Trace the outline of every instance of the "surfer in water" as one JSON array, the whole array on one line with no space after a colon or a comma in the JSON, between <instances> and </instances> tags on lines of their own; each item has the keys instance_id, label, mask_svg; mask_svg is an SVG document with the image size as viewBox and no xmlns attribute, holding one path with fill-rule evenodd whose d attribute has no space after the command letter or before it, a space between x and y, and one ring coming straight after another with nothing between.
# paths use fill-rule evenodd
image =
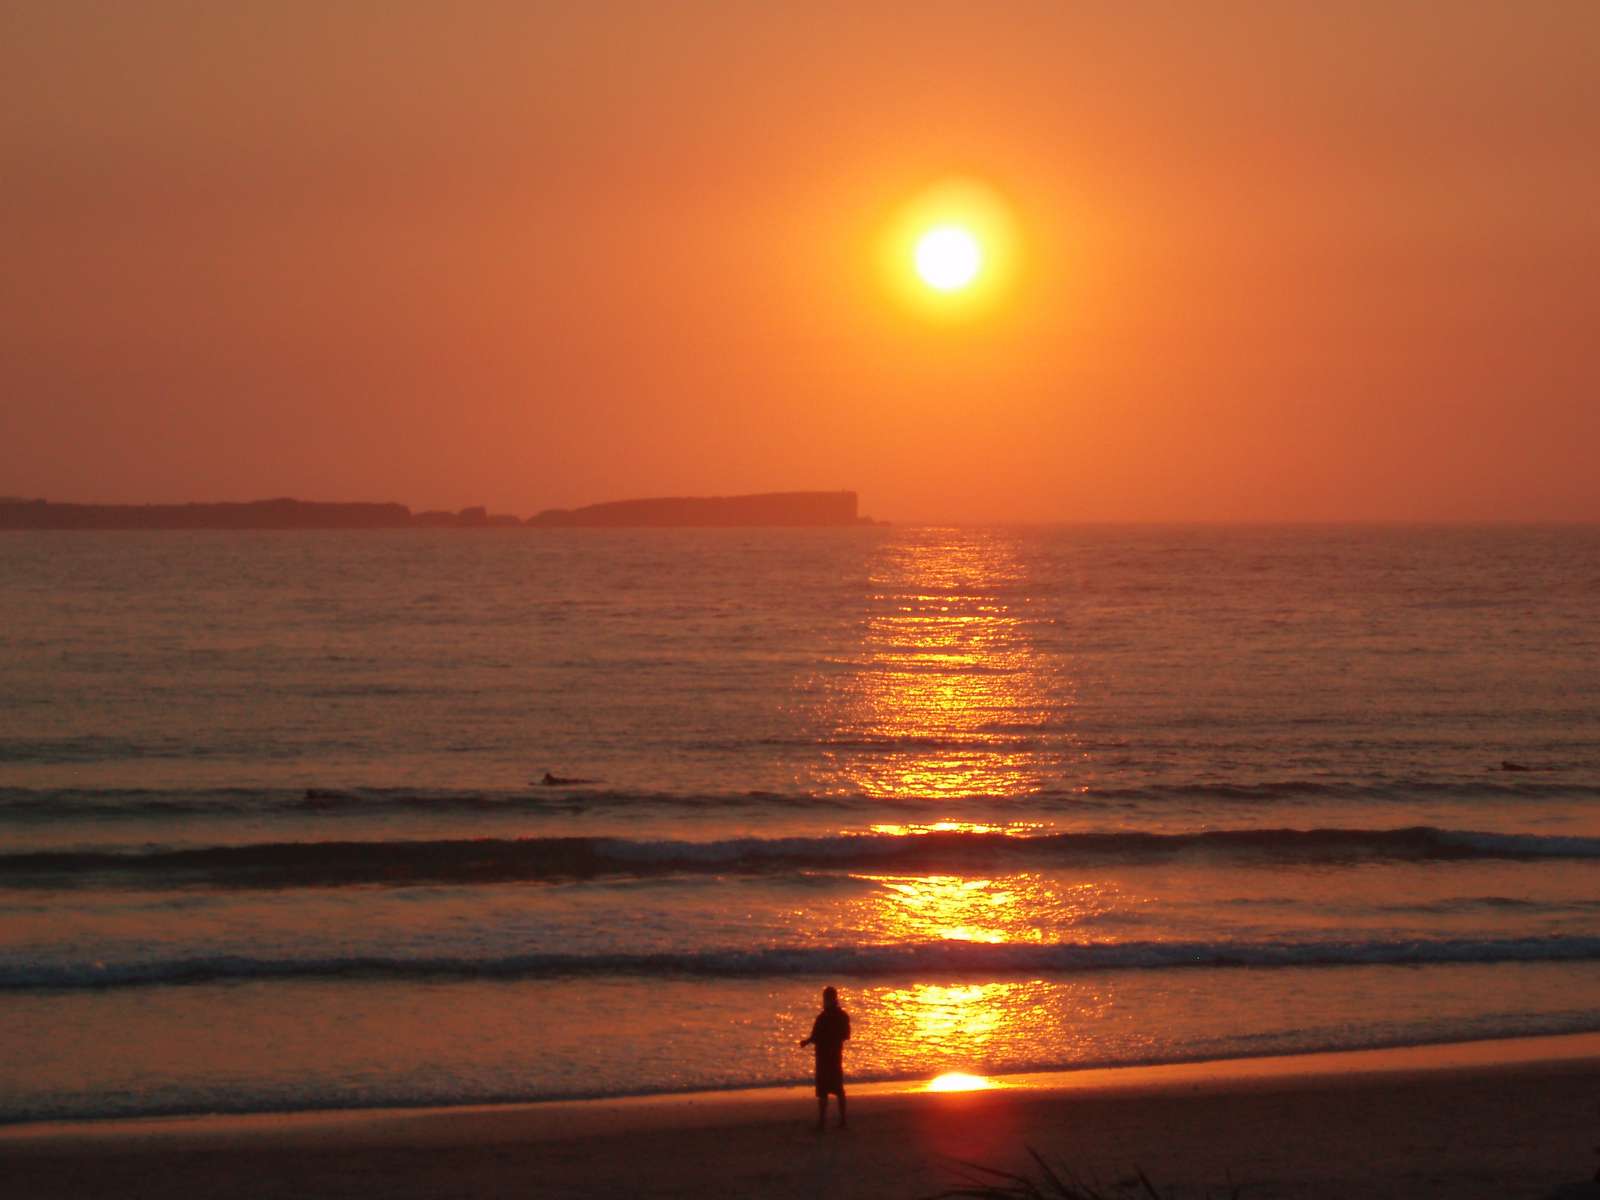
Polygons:
<instances>
[{"instance_id":1,"label":"surfer in water","mask_svg":"<svg viewBox=\"0 0 1600 1200\"><path fill-rule=\"evenodd\" d=\"M838 1128L847 1128L846 1099L842 1069L842 1044L851 1037L849 1014L839 1006L836 988L828 986L822 992L823 1010L816 1016L810 1035L799 1043L801 1049L810 1044L815 1047L815 1090L817 1101L817 1119L816 1128L819 1132L824 1128L828 1094L834 1094L838 1100Z\"/></svg>"}]
</instances>

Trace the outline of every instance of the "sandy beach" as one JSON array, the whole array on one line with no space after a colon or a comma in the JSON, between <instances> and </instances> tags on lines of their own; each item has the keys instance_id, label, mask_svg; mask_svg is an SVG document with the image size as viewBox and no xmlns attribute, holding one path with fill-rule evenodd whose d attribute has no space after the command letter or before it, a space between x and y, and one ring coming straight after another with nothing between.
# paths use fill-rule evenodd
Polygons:
<instances>
[{"instance_id":1,"label":"sandy beach","mask_svg":"<svg viewBox=\"0 0 1600 1200\"><path fill-rule=\"evenodd\" d=\"M0 1132L6 1194L21 1197L361 1197L365 1200L454 1197L917 1197L933 1195L960 1182L955 1159L1023 1171L1027 1145L1109 1193L1130 1186L1137 1169L1175 1195L1225 1194L1235 1186L1250 1197L1541 1197L1590 1179L1600 1136L1600 1034L1405 1049L1011 1077L989 1090L937 1093L892 1084L854 1088L850 1130L813 1133L811 1099L803 1089L477 1108L152 1120L16 1127Z\"/></svg>"}]
</instances>

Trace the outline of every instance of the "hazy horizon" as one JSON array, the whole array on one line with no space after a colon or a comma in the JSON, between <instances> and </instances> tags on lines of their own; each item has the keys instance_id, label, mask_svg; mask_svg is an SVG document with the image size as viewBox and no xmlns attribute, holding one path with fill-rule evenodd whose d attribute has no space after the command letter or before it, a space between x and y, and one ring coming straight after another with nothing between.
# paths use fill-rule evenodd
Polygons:
<instances>
[{"instance_id":1,"label":"hazy horizon","mask_svg":"<svg viewBox=\"0 0 1600 1200\"><path fill-rule=\"evenodd\" d=\"M1593 102L1600 8L1572 3L1359 6L1200 3L1154 12L1093 7L852 4L531 6L491 0L458 10L422 3L324 9L246 1L223 7L0 4L0 155L6 170L0 327L0 492L93 504L300 497L519 513L632 497L852 488L869 515L897 522L1595 521L1600 515L1597 313L1600 309L1600 109ZM884 276L882 245L918 198L956 178L982 184L1008 214L1007 274L981 313L938 320Z\"/></svg>"},{"instance_id":2,"label":"hazy horizon","mask_svg":"<svg viewBox=\"0 0 1600 1200\"><path fill-rule=\"evenodd\" d=\"M870 510L862 498L861 518L907 528L983 529L988 528L1044 529L1051 528L1159 528L1342 527L1415 527L1458 528L1600 526L1600 518L1510 517L1405 518L1401 517L1330 518L1289 517L1231 518L1029 518L963 519L912 516L895 518ZM65 504L151 506L194 504L267 502L281 499L334 504L368 504L399 503L415 514L433 511L458 512L466 508L487 507L491 515L503 512L526 519L546 510L501 510L475 503L435 510L425 509L400 497L354 496L333 501L321 496L294 496L278 493L223 499L193 497L175 500L84 501L67 497L0 494L0 501L45 501ZM736 531L764 528L800 530L834 527L828 526L691 525L625 526L551 527L585 533L616 531L667 532L698 529ZM674 499L666 496L616 496L581 502L561 509L626 500ZM683 494L697 498L724 498L737 494L711 491ZM800 488L801 493L829 490ZM131 532L127 530L97 530L101 532Z\"/></svg>"}]
</instances>

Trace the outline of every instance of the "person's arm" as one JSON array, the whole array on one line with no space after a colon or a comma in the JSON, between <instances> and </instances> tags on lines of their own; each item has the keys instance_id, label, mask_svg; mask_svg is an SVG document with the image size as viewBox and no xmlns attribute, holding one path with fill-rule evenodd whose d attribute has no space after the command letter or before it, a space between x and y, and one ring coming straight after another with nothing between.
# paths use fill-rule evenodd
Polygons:
<instances>
[{"instance_id":1,"label":"person's arm","mask_svg":"<svg viewBox=\"0 0 1600 1200\"><path fill-rule=\"evenodd\" d=\"M803 1048L813 1043L816 1037L821 1017L814 1021L811 1033L804 1039L800 1041L799 1047Z\"/></svg>"},{"instance_id":2,"label":"person's arm","mask_svg":"<svg viewBox=\"0 0 1600 1200\"><path fill-rule=\"evenodd\" d=\"M842 1040L849 1040L851 1036L850 1022L848 1014L844 1014L842 1024Z\"/></svg>"}]
</instances>

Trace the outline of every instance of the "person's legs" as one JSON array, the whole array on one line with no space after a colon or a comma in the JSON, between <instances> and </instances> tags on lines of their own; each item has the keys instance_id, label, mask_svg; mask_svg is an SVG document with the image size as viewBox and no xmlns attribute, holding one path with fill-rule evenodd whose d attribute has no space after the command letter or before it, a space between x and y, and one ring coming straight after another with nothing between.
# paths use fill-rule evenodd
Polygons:
<instances>
[{"instance_id":1,"label":"person's legs","mask_svg":"<svg viewBox=\"0 0 1600 1200\"><path fill-rule=\"evenodd\" d=\"M827 1097L825 1093L819 1093L817 1097L817 1115L816 1130L821 1131L824 1127L827 1101Z\"/></svg>"},{"instance_id":2,"label":"person's legs","mask_svg":"<svg viewBox=\"0 0 1600 1200\"><path fill-rule=\"evenodd\" d=\"M847 1128L846 1113L846 1096L842 1087L837 1093L839 1116L838 1124L839 1128Z\"/></svg>"}]
</instances>

